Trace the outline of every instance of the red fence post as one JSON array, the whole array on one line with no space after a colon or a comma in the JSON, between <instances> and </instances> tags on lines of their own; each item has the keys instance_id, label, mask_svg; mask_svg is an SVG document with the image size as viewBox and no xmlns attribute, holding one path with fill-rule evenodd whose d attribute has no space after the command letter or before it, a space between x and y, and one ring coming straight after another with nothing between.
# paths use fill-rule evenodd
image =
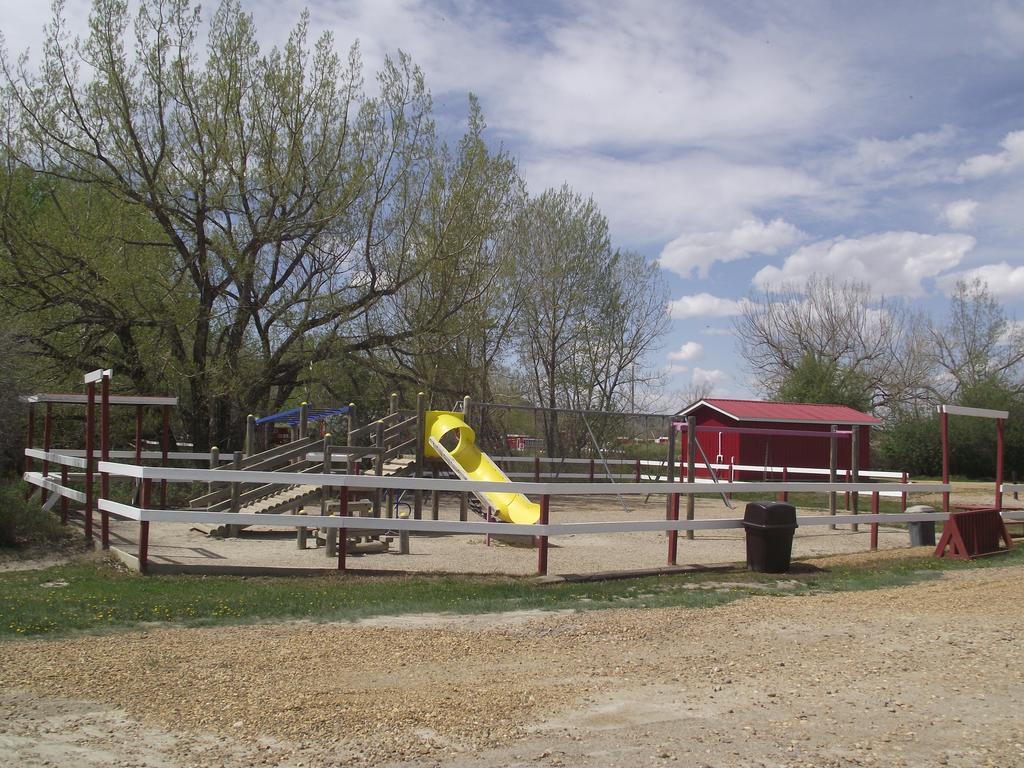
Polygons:
<instances>
[{"instance_id":1,"label":"red fence post","mask_svg":"<svg viewBox=\"0 0 1024 768\"><path fill-rule=\"evenodd\" d=\"M1004 471L1004 419L996 419L997 437L997 460L996 475L995 498L995 507L998 511L1002 509L1002 487Z\"/></svg>"},{"instance_id":2,"label":"red fence post","mask_svg":"<svg viewBox=\"0 0 1024 768\"><path fill-rule=\"evenodd\" d=\"M873 551L878 549L878 523L876 519L870 526L870 549ZM880 512L880 495L878 491L873 491L871 501L871 511L872 515L878 515Z\"/></svg>"},{"instance_id":3,"label":"red fence post","mask_svg":"<svg viewBox=\"0 0 1024 768\"><path fill-rule=\"evenodd\" d=\"M845 499L845 511L850 512L850 501L851 499L849 490L844 493ZM851 471L846 469L845 481L848 485L852 482L851 477Z\"/></svg>"},{"instance_id":4,"label":"red fence post","mask_svg":"<svg viewBox=\"0 0 1024 768\"><path fill-rule=\"evenodd\" d=\"M594 473L595 467L595 463L593 458L590 458L589 463L589 470L588 481L593 484L595 477Z\"/></svg>"},{"instance_id":5,"label":"red fence post","mask_svg":"<svg viewBox=\"0 0 1024 768\"><path fill-rule=\"evenodd\" d=\"M778 493L778 500L784 502L788 501L788 490L783 490ZM788 482L788 467L783 466L782 475L782 481L784 484Z\"/></svg>"},{"instance_id":6,"label":"red fence post","mask_svg":"<svg viewBox=\"0 0 1024 768\"><path fill-rule=\"evenodd\" d=\"M538 575L545 576L548 570L548 536L545 534L538 537ZM546 526L549 522L549 496L545 494L541 496L540 505L540 524Z\"/></svg>"},{"instance_id":7,"label":"red fence post","mask_svg":"<svg viewBox=\"0 0 1024 768\"><path fill-rule=\"evenodd\" d=\"M140 525L138 555L140 572L144 574L148 572L148 564L149 530L150 524L148 520L141 520ZM140 503L140 507L144 510L148 507L152 481L149 479L144 479L142 485Z\"/></svg>"},{"instance_id":8,"label":"red fence post","mask_svg":"<svg viewBox=\"0 0 1024 768\"><path fill-rule=\"evenodd\" d=\"M943 484L949 484L949 444L948 421L948 414L943 410L940 414L940 432L942 451L942 480ZM943 513L948 516L950 509L950 494L948 490L942 493L943 501Z\"/></svg>"},{"instance_id":9,"label":"red fence post","mask_svg":"<svg viewBox=\"0 0 1024 768\"><path fill-rule=\"evenodd\" d=\"M534 483L540 483L540 459L537 455L534 458Z\"/></svg>"},{"instance_id":10,"label":"red fence post","mask_svg":"<svg viewBox=\"0 0 1024 768\"><path fill-rule=\"evenodd\" d=\"M638 457L635 461L635 471L634 476L637 483L641 482L641 461Z\"/></svg>"},{"instance_id":11,"label":"red fence post","mask_svg":"<svg viewBox=\"0 0 1024 768\"><path fill-rule=\"evenodd\" d=\"M905 489L901 494L901 511L905 512L907 508L908 493ZM902 482L905 486L909 480L908 474L905 470L902 474Z\"/></svg>"},{"instance_id":12,"label":"red fence post","mask_svg":"<svg viewBox=\"0 0 1024 768\"><path fill-rule=\"evenodd\" d=\"M28 416L26 445L28 449L34 448L34 428L35 416L34 403L29 403L28 408ZM28 473L32 471L33 465L33 459L29 456L24 456L24 463L25 472ZM28 483L25 492L25 498L29 499L34 491L35 487L32 483Z\"/></svg>"},{"instance_id":13,"label":"red fence post","mask_svg":"<svg viewBox=\"0 0 1024 768\"><path fill-rule=\"evenodd\" d=\"M43 442L43 450L48 453L50 448L52 429L52 403L48 402L45 404L44 419ZM47 477L49 473L49 460L44 458L42 464L42 476ZM48 491L44 488L41 496L42 502L45 506L48 498Z\"/></svg>"},{"instance_id":14,"label":"red fence post","mask_svg":"<svg viewBox=\"0 0 1024 768\"><path fill-rule=\"evenodd\" d=\"M735 475L734 458L731 457L730 461L729 472L729 482L731 483L735 482ZM727 493L727 498L731 501L733 497L732 491Z\"/></svg>"},{"instance_id":15,"label":"red fence post","mask_svg":"<svg viewBox=\"0 0 1024 768\"><path fill-rule=\"evenodd\" d=\"M678 530L670 530L668 533L668 544L667 561L668 565L677 565L678 541ZM669 519L676 522L679 518L680 498L678 493L672 493L669 508L670 512Z\"/></svg>"},{"instance_id":16,"label":"red fence post","mask_svg":"<svg viewBox=\"0 0 1024 768\"><path fill-rule=\"evenodd\" d=\"M93 542L93 470L95 399L95 382L89 382L86 386L87 401L86 406L85 431L85 520L84 529L86 541Z\"/></svg>"},{"instance_id":17,"label":"red fence post","mask_svg":"<svg viewBox=\"0 0 1024 768\"><path fill-rule=\"evenodd\" d=\"M100 460L106 462L110 457L110 376L105 372L101 378L100 429ZM109 535L110 519L109 513L104 509L101 513L101 549L109 549L110 539ZM109 476L107 472L102 472L100 476L101 483L100 498L109 499Z\"/></svg>"},{"instance_id":18,"label":"red fence post","mask_svg":"<svg viewBox=\"0 0 1024 768\"><path fill-rule=\"evenodd\" d=\"M165 468L168 464L169 444L169 427L170 407L165 404L162 408L161 458L161 466ZM161 480L161 508L167 509L167 479Z\"/></svg>"}]
</instances>

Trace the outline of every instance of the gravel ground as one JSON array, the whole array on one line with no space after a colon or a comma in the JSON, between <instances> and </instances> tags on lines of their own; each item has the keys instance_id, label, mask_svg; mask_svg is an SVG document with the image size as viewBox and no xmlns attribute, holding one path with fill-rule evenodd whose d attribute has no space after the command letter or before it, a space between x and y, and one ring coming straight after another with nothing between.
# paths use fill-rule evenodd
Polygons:
<instances>
[{"instance_id":1,"label":"gravel ground","mask_svg":"<svg viewBox=\"0 0 1024 768\"><path fill-rule=\"evenodd\" d=\"M154 628L146 632L7 642L0 657L0 757L13 765L234 766L443 765L460 768L558 765L591 766L683 765L734 768L761 766L1024 766L1019 605L1024 598L1024 566L952 572L941 580L872 592L754 597L709 610L645 609L461 618L417 617L352 625L296 623L203 629Z\"/></svg>"},{"instance_id":2,"label":"gravel ground","mask_svg":"<svg viewBox=\"0 0 1024 768\"><path fill-rule=\"evenodd\" d=\"M314 549L311 537L307 551L296 548L294 532L248 531L238 538L226 539L211 537L183 524L153 524L151 528L149 556L152 563L207 567L240 565L270 567L335 568L335 561L326 557L324 548ZM398 555L397 539L389 552L348 558L348 567L355 569L396 570L419 572L500 573L525 576L536 572L537 558L535 549L494 543L488 546L483 535L465 536L411 537L411 555ZM664 533L623 533L611 535L593 534L553 537L549 557L549 574L563 574L655 568L666 565L667 547ZM615 497L564 497L552 497L551 522L664 519L664 497L626 497L626 512ZM680 535L678 561L682 564L708 564L746 560L743 529L697 531L693 542ZM795 558L865 551L869 548L869 527L863 524L855 534L848 525L832 531L826 526L807 526L797 529L794 543ZM728 509L719 498L697 500L696 519L742 517L744 505L738 501L736 510ZM115 521L112 527L114 545L135 554L138 524ZM908 535L904 529L881 527L878 545L883 549L908 546ZM441 519L458 520L458 505L454 497L442 497ZM799 514L827 514L828 511L798 508ZM870 500L862 499L862 511L869 510Z\"/></svg>"}]
</instances>

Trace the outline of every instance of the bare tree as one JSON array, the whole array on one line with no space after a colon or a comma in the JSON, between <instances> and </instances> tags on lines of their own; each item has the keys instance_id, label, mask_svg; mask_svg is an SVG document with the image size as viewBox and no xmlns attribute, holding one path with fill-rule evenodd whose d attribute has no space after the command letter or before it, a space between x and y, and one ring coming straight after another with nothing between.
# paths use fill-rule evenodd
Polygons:
<instances>
[{"instance_id":1,"label":"bare tree","mask_svg":"<svg viewBox=\"0 0 1024 768\"><path fill-rule=\"evenodd\" d=\"M620 409L628 402L628 396L653 376L645 367L646 355L652 350L667 327L667 292L657 267L638 254L613 251L610 241L607 222L592 200L583 198L564 185L560 190L548 190L526 206L518 269L526 289L516 326L519 365L528 389L535 401L549 409L565 408L604 411ZM547 450L552 455L564 454L566 435L560 431L557 410L547 410L544 416ZM577 429L572 439L576 449L589 441L589 430ZM598 433L606 431L603 419L597 419Z\"/></svg>"},{"instance_id":2,"label":"bare tree","mask_svg":"<svg viewBox=\"0 0 1024 768\"><path fill-rule=\"evenodd\" d=\"M932 366L925 324L920 316L898 301L874 298L868 286L855 282L839 283L828 277L814 277L801 287L785 286L750 297L734 324L739 341L739 349L756 381L766 394L775 395L809 355L842 373L853 373L863 381L874 409L886 413L903 408L929 393Z\"/></svg>"},{"instance_id":3,"label":"bare tree","mask_svg":"<svg viewBox=\"0 0 1024 768\"><path fill-rule=\"evenodd\" d=\"M963 391L982 383L996 382L1016 392L1024 391L1024 325L1010 321L1001 305L982 281L976 280L970 283L959 281L951 297L949 316L944 324L931 326L930 333L936 364L945 375L938 383L939 391L946 397L955 398Z\"/></svg>"}]
</instances>

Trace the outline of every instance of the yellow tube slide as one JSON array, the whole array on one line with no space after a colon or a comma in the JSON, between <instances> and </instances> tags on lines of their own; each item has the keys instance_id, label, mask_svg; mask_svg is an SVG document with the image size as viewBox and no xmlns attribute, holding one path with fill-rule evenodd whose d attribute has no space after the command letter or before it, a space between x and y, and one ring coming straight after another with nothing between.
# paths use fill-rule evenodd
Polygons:
<instances>
[{"instance_id":1,"label":"yellow tube slide","mask_svg":"<svg viewBox=\"0 0 1024 768\"><path fill-rule=\"evenodd\" d=\"M508 478L492 460L478 448L475 442L475 432L465 423L462 413L445 411L427 411L425 415L424 435L424 454L426 458L453 460L466 479L493 482L510 482ZM502 521L520 524L536 524L540 516L539 505L529 501L523 494L515 493L489 492L482 494ZM448 456L444 457L429 444L432 437L446 449ZM457 441L453 433L457 433Z\"/></svg>"}]
</instances>

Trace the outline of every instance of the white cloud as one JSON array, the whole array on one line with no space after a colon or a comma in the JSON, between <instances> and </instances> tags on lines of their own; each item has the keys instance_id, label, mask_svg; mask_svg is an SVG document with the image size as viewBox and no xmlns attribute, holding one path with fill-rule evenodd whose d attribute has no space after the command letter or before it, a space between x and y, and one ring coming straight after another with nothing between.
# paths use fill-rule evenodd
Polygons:
<instances>
[{"instance_id":1,"label":"white cloud","mask_svg":"<svg viewBox=\"0 0 1024 768\"><path fill-rule=\"evenodd\" d=\"M670 316L674 319L687 319L697 317L705 318L714 317L727 317L741 314L743 307L743 300L735 300L714 296L708 293L702 293L684 296L669 303Z\"/></svg>"},{"instance_id":2,"label":"white cloud","mask_svg":"<svg viewBox=\"0 0 1024 768\"><path fill-rule=\"evenodd\" d=\"M661 266L684 277L690 276L695 272L701 277L706 277L711 266L717 262L730 262L746 258L754 254L776 255L781 249L806 239L807 235L790 223L778 218L767 223L758 219L747 219L731 230L706 232L684 233L666 245L659 256Z\"/></svg>"},{"instance_id":3,"label":"white cloud","mask_svg":"<svg viewBox=\"0 0 1024 768\"><path fill-rule=\"evenodd\" d=\"M983 154L974 156L963 162L958 168L958 172L961 176L969 178L982 178L996 174L1006 173L1024 164L1024 131L1015 131L1007 134L999 144L1004 150L996 154Z\"/></svg>"},{"instance_id":4,"label":"white cloud","mask_svg":"<svg viewBox=\"0 0 1024 768\"><path fill-rule=\"evenodd\" d=\"M723 371L719 369L706 369L695 367L692 374L691 381L694 386L700 386L707 385L713 387L723 383L727 380L727 374Z\"/></svg>"},{"instance_id":5,"label":"white cloud","mask_svg":"<svg viewBox=\"0 0 1024 768\"><path fill-rule=\"evenodd\" d=\"M1024 266L1012 266L1006 262L995 264L984 265L979 267L944 275L937 281L939 286L947 293L952 293L958 281L971 282L978 279L987 284L992 295L1001 299L1016 299L1024 294Z\"/></svg>"},{"instance_id":6,"label":"white cloud","mask_svg":"<svg viewBox=\"0 0 1024 768\"><path fill-rule=\"evenodd\" d=\"M699 356L703 349L702 345L697 342L690 341L683 344L678 351L672 352L668 354L668 360L688 361L696 359Z\"/></svg>"},{"instance_id":7,"label":"white cloud","mask_svg":"<svg viewBox=\"0 0 1024 768\"><path fill-rule=\"evenodd\" d=\"M974 222L974 215L976 210L979 205L977 201L969 199L963 199L952 202L946 205L943 211L942 217L953 229L966 229L971 227Z\"/></svg>"},{"instance_id":8,"label":"white cloud","mask_svg":"<svg viewBox=\"0 0 1024 768\"><path fill-rule=\"evenodd\" d=\"M857 142L855 155L851 160L860 174L884 171L889 171L903 164L907 159L926 151L946 146L955 135L955 130L950 125L945 125L934 131L916 133L909 136L891 140L885 140L874 138L864 139Z\"/></svg>"},{"instance_id":9,"label":"white cloud","mask_svg":"<svg viewBox=\"0 0 1024 768\"><path fill-rule=\"evenodd\" d=\"M960 234L929 235L913 232L887 232L860 238L840 238L821 241L800 248L786 259L782 267L770 266L761 269L754 277L754 284L762 289L786 283L801 284L813 275L824 273L845 281L850 280L867 284L879 295L918 297L924 294L923 280L934 277L959 265L963 258L975 245L975 238Z\"/></svg>"},{"instance_id":10,"label":"white cloud","mask_svg":"<svg viewBox=\"0 0 1024 768\"><path fill-rule=\"evenodd\" d=\"M522 170L533 194L567 183L575 189L592 196L609 218L614 239L650 243L674 238L684 229L726 229L751 216L751 210L791 203L801 203L827 192L817 180L798 169L774 165L731 160L705 152L665 157L655 160L613 157L588 153L545 153L539 156L530 151L523 159Z\"/></svg>"}]
</instances>

